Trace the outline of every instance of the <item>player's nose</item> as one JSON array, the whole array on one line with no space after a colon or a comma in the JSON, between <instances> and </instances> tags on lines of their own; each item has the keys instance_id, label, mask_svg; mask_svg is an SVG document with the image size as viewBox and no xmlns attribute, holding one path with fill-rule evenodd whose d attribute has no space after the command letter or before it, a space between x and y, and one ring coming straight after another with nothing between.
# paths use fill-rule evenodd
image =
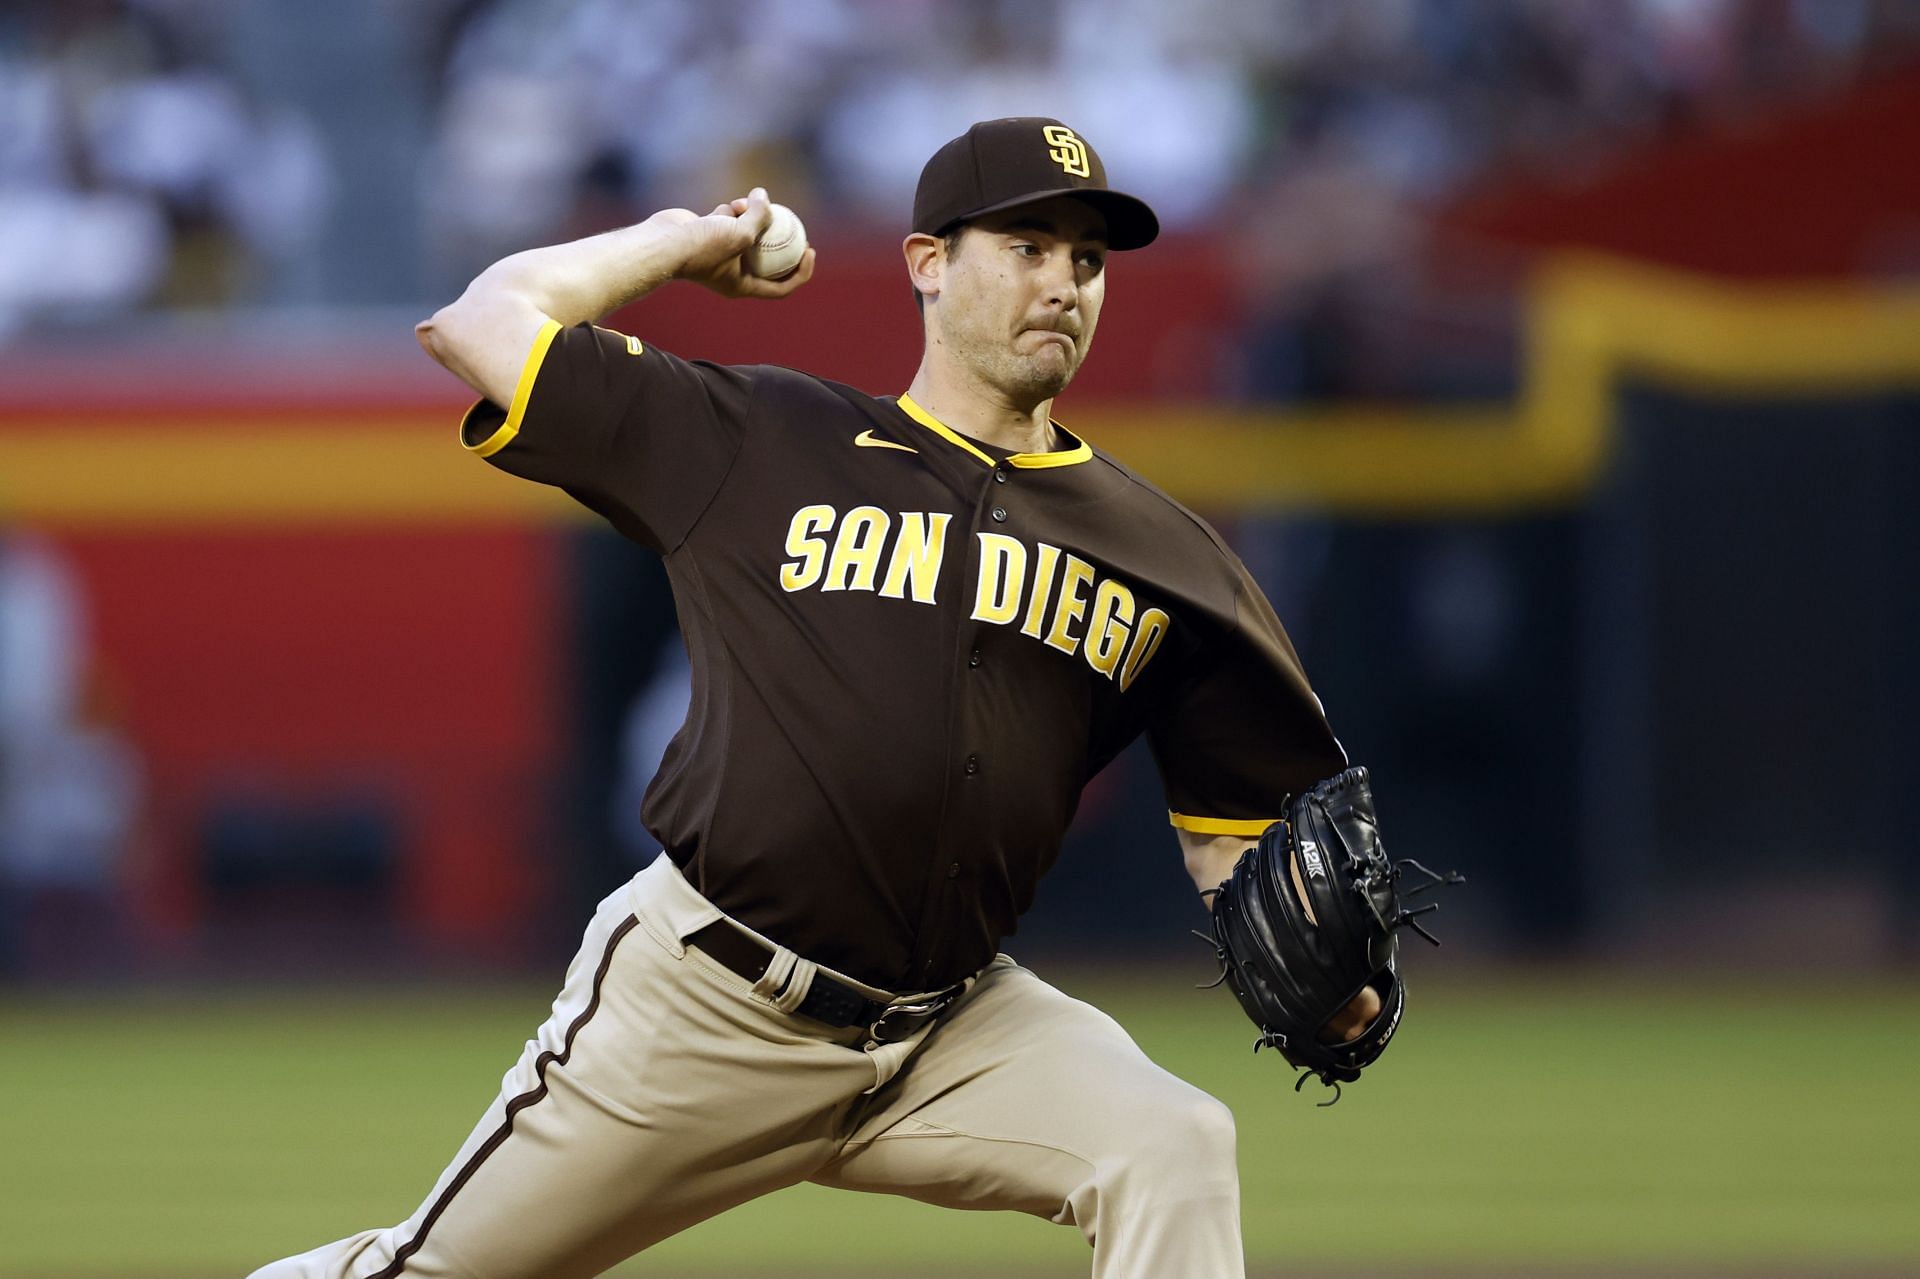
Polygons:
<instances>
[{"instance_id":1,"label":"player's nose","mask_svg":"<svg viewBox=\"0 0 1920 1279\"><path fill-rule=\"evenodd\" d=\"M1078 306L1078 280L1071 254L1049 254L1045 267L1040 273L1043 299L1049 307L1070 310Z\"/></svg>"}]
</instances>

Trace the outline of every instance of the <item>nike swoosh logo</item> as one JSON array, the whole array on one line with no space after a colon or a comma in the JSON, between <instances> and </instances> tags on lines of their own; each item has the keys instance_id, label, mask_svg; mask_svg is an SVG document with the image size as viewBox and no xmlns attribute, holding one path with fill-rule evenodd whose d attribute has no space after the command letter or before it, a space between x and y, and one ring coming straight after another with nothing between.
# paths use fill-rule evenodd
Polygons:
<instances>
[{"instance_id":1,"label":"nike swoosh logo","mask_svg":"<svg viewBox=\"0 0 1920 1279\"><path fill-rule=\"evenodd\" d=\"M870 429L862 432L854 438L855 446L877 448L890 448L917 454L918 450L905 445L877 438Z\"/></svg>"}]
</instances>

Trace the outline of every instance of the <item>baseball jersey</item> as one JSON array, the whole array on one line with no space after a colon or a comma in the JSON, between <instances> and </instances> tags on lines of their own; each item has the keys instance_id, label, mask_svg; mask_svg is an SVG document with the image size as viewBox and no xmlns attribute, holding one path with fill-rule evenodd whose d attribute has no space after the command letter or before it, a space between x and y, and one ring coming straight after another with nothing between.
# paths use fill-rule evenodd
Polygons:
<instances>
[{"instance_id":1,"label":"baseball jersey","mask_svg":"<svg viewBox=\"0 0 1920 1279\"><path fill-rule=\"evenodd\" d=\"M1284 798L1346 765L1280 622L1244 567L1206 524L1129 470L1056 425L1069 448L1012 455L953 431L907 397L881 398L787 368L690 362L606 327L549 325L538 334L509 406L480 402L462 420L462 444L506 472L560 487L665 559L693 672L691 708L644 799L642 819L695 886L729 915L809 958L891 991L935 989L983 967L1013 928L1057 854L1084 784L1141 732L1148 734L1176 826L1204 834L1256 835L1283 810Z\"/></svg>"}]
</instances>

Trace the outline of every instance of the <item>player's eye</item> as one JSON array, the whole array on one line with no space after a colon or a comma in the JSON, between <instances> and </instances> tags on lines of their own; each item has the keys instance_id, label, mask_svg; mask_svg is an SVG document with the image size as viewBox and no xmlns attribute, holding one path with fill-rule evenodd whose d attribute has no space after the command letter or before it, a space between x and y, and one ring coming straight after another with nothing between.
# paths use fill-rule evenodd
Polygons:
<instances>
[{"instance_id":1,"label":"player's eye","mask_svg":"<svg viewBox=\"0 0 1920 1279\"><path fill-rule=\"evenodd\" d=\"M1016 252L1026 256L1037 256L1041 252L1038 246L1029 242L1016 242L1011 246Z\"/></svg>"},{"instance_id":2,"label":"player's eye","mask_svg":"<svg viewBox=\"0 0 1920 1279\"><path fill-rule=\"evenodd\" d=\"M1088 250L1079 255L1080 264L1091 271L1097 272L1101 270L1104 264L1105 253L1097 250Z\"/></svg>"}]
</instances>

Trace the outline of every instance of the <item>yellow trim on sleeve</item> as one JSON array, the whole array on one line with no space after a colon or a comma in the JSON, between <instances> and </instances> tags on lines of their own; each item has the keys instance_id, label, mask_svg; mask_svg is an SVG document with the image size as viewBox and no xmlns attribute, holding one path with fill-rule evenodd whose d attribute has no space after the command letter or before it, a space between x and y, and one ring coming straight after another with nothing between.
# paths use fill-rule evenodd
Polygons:
<instances>
[{"instance_id":1,"label":"yellow trim on sleeve","mask_svg":"<svg viewBox=\"0 0 1920 1279\"><path fill-rule=\"evenodd\" d=\"M1050 419L1051 424L1074 442L1075 448L1041 453L1020 453L1009 455L1006 460L1008 465L1029 469L1037 469L1065 466L1087 461L1093 456L1089 445ZM911 418L943 439L968 453L990 468L998 465L995 459L937 419L905 392L896 399L899 407Z\"/></svg>"},{"instance_id":2,"label":"yellow trim on sleeve","mask_svg":"<svg viewBox=\"0 0 1920 1279\"><path fill-rule=\"evenodd\" d=\"M1276 819L1248 820L1193 816L1169 811L1169 823L1179 829L1202 835L1237 835L1259 837Z\"/></svg>"},{"instance_id":3,"label":"yellow trim on sleeve","mask_svg":"<svg viewBox=\"0 0 1920 1279\"><path fill-rule=\"evenodd\" d=\"M466 422L473 410L462 418L459 441L464 448L482 458L489 457L501 450L518 434L533 387L548 350L561 326L550 318L540 328L523 365L506 418L486 440L478 444L467 444L465 437Z\"/></svg>"}]
</instances>

